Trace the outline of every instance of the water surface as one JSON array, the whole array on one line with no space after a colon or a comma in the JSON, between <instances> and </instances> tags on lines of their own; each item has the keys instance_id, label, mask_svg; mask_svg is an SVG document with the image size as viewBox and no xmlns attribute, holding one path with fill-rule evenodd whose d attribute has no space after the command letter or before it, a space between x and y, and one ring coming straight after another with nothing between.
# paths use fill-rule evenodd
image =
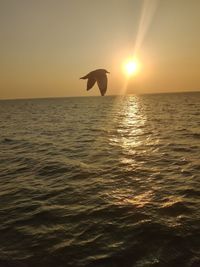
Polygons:
<instances>
[{"instance_id":1,"label":"water surface","mask_svg":"<svg viewBox=\"0 0 200 267\"><path fill-rule=\"evenodd\" d=\"M199 158L200 144L200 93L189 93L185 94L169 94L119 97L94 97L0 101L0 108L0 239L0 266L5 267L61 266L130 267L181 266L195 267L200 266L200 209L199 194L200 162Z\"/></svg>"}]
</instances>

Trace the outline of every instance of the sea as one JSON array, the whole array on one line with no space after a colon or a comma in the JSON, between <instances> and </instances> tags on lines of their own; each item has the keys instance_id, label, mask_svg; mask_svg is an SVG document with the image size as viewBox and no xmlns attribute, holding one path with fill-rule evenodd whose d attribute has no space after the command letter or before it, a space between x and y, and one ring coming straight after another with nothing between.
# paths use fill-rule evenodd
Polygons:
<instances>
[{"instance_id":1,"label":"sea","mask_svg":"<svg viewBox=\"0 0 200 267\"><path fill-rule=\"evenodd\" d=\"M0 101L0 267L162 267L200 267L200 92L186 93L93 97L78 97L39 99L7 100Z\"/></svg>"}]
</instances>

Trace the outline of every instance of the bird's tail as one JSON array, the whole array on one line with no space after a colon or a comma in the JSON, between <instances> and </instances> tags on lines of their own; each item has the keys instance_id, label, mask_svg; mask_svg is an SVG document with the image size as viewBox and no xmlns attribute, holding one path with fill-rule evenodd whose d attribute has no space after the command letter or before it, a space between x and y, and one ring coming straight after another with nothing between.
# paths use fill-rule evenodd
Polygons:
<instances>
[{"instance_id":1,"label":"bird's tail","mask_svg":"<svg viewBox=\"0 0 200 267\"><path fill-rule=\"evenodd\" d=\"M88 78L87 75L85 76L79 78L81 79L87 79Z\"/></svg>"}]
</instances>

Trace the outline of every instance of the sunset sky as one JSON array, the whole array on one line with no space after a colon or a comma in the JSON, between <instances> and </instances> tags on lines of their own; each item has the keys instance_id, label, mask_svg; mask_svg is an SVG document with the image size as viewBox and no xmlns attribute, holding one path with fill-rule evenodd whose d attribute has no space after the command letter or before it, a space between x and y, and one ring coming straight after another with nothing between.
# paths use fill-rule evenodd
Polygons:
<instances>
[{"instance_id":1,"label":"sunset sky","mask_svg":"<svg viewBox=\"0 0 200 267\"><path fill-rule=\"evenodd\" d=\"M107 94L167 92L172 91L200 91L200 0L69 0L0 0L0 71L1 75L0 84L0 98L64 97L71 96L99 95L97 87L88 92L85 90L87 81L79 80L80 77L97 68L104 68L110 71L108 89ZM128 77L123 69L124 62L131 57L137 58L139 69L136 75Z\"/></svg>"}]
</instances>

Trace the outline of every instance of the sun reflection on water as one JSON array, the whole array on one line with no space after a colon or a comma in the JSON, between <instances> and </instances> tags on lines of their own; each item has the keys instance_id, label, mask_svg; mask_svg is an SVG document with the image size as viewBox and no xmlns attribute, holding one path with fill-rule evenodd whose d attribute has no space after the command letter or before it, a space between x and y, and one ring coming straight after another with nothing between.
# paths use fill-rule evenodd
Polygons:
<instances>
[{"instance_id":1,"label":"sun reflection on water","mask_svg":"<svg viewBox=\"0 0 200 267\"><path fill-rule=\"evenodd\" d=\"M146 191L147 192L142 192L139 194L129 189L131 188L124 189L120 188L122 189L117 189L112 191L110 195L114 201L115 204L119 206L130 205L134 207L141 208L149 204L152 200L154 196L154 194L152 190Z\"/></svg>"},{"instance_id":2,"label":"sun reflection on water","mask_svg":"<svg viewBox=\"0 0 200 267\"><path fill-rule=\"evenodd\" d=\"M139 97L135 96L128 96L126 101L125 101L121 111L121 118L119 124L119 126L117 130L118 134L115 138L117 138L120 143L122 150L124 150L124 154L127 155L131 155L135 153L135 148L141 146L143 146L142 145L144 141L143 134L144 136L144 126L146 121L146 117L143 111L141 106ZM123 158L122 157L122 161L127 159Z\"/></svg>"},{"instance_id":3,"label":"sun reflection on water","mask_svg":"<svg viewBox=\"0 0 200 267\"><path fill-rule=\"evenodd\" d=\"M120 153L119 160L124 168L124 171L128 171L128 176L123 181L123 186L119 188L118 186L113 190L109 193L109 197L113 203L120 206L123 205L130 205L137 208L141 208L145 206L151 202L154 195L153 191L149 189L145 191L144 188L140 188L140 181L141 177L136 176L136 167L138 167L137 157L138 153L145 153L145 146L146 142L148 142L145 136L145 126L147 118L143 109L142 103L140 97L136 96L126 96L118 116L118 126L115 133L110 139L110 144L120 147L122 153ZM139 187L132 187L136 182Z\"/></svg>"}]
</instances>

